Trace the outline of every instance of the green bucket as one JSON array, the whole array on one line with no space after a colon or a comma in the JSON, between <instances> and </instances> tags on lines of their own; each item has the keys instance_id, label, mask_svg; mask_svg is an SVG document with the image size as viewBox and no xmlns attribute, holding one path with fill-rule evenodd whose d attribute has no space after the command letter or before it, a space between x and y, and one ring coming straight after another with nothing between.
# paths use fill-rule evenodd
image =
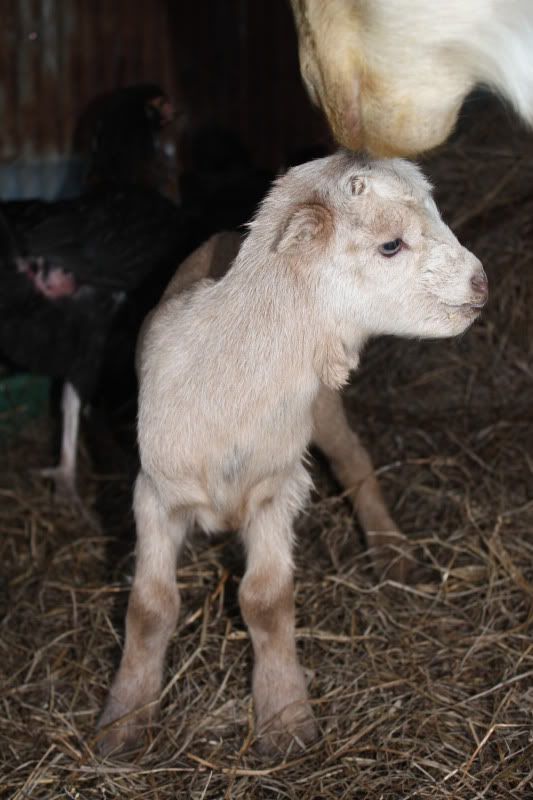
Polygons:
<instances>
[{"instance_id":1,"label":"green bucket","mask_svg":"<svg viewBox=\"0 0 533 800\"><path fill-rule=\"evenodd\" d=\"M5 374L0 371L0 440L17 433L31 420L48 414L49 407L50 379L46 377L22 373L9 373Z\"/></svg>"}]
</instances>

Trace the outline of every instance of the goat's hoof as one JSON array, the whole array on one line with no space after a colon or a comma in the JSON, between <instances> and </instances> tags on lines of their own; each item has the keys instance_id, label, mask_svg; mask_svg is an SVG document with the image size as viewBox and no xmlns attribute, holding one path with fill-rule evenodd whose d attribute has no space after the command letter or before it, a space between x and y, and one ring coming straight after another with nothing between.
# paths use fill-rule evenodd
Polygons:
<instances>
[{"instance_id":1,"label":"goat's hoof","mask_svg":"<svg viewBox=\"0 0 533 800\"><path fill-rule=\"evenodd\" d=\"M377 531L367 532L367 540L370 547L370 555L374 573L379 580L392 580L399 583L408 583L414 564L411 554L412 546L406 536L398 531L393 530L385 532Z\"/></svg>"},{"instance_id":2,"label":"goat's hoof","mask_svg":"<svg viewBox=\"0 0 533 800\"><path fill-rule=\"evenodd\" d=\"M96 749L97 753L102 757L117 755L123 755L127 752L134 749L140 742L140 737L137 731L132 731L130 726L125 723L123 724L117 723L107 731L98 739Z\"/></svg>"},{"instance_id":3,"label":"goat's hoof","mask_svg":"<svg viewBox=\"0 0 533 800\"><path fill-rule=\"evenodd\" d=\"M129 711L120 704L110 701L106 707L98 723L98 733L96 739L96 749L100 756L107 756L111 754L123 754L138 747L146 736L152 721L152 716L147 708L141 708L137 711Z\"/></svg>"},{"instance_id":4,"label":"goat's hoof","mask_svg":"<svg viewBox=\"0 0 533 800\"><path fill-rule=\"evenodd\" d=\"M396 553L389 563L383 570L382 574L385 579L389 579L395 582L405 584L409 583L411 571L413 567L413 563L408 555L399 555Z\"/></svg>"},{"instance_id":5,"label":"goat's hoof","mask_svg":"<svg viewBox=\"0 0 533 800\"><path fill-rule=\"evenodd\" d=\"M286 708L272 719L264 724L259 725L259 734L257 742L257 749L262 755L271 756L286 752L291 747L302 751L318 737L318 728L309 704L303 704L295 704Z\"/></svg>"}]
</instances>

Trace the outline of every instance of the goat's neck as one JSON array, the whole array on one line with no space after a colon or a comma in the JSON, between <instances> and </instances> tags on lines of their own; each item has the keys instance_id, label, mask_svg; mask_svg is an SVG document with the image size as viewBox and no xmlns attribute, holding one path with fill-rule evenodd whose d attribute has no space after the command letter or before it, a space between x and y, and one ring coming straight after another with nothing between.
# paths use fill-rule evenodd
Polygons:
<instances>
[{"instance_id":1,"label":"goat's neck","mask_svg":"<svg viewBox=\"0 0 533 800\"><path fill-rule=\"evenodd\" d=\"M247 353L261 359L262 368L274 368L279 365L287 375L299 376L312 370L313 341L316 334L307 298L288 271L267 262L263 264L256 263L250 268L247 264L241 269L237 263L223 280L227 283L224 301L232 313L239 349L245 340Z\"/></svg>"},{"instance_id":2,"label":"goat's neck","mask_svg":"<svg viewBox=\"0 0 533 800\"><path fill-rule=\"evenodd\" d=\"M234 298L229 302L239 316L239 327L253 333L254 345L259 347L265 357L283 363L283 373L288 381L307 381L316 383L316 392L320 382L336 390L346 383L350 372L358 366L360 351L368 337L352 323L348 325L329 321L311 287L305 285L295 272L286 263L266 262L254 264L252 268L245 264L236 263L228 277L228 288Z\"/></svg>"}]
</instances>

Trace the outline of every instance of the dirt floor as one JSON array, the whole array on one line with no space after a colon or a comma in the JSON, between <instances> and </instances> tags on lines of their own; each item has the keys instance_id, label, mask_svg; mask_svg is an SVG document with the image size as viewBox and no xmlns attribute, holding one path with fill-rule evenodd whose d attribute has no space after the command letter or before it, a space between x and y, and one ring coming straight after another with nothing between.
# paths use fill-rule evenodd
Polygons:
<instances>
[{"instance_id":1,"label":"dirt floor","mask_svg":"<svg viewBox=\"0 0 533 800\"><path fill-rule=\"evenodd\" d=\"M177 576L184 600L180 623L169 650L161 717L149 745L129 760L102 760L95 756L95 723L120 654L124 614L132 573L133 528L129 497L136 456L104 446L91 458L81 453L81 495L101 524L100 531L51 501L50 490L32 471L53 459L48 420L35 424L0 452L0 607L0 797L21 798L143 798L341 800L533 798L533 137L521 131L498 105L474 105L465 111L465 131L426 164L446 218L485 264L491 287L489 307L473 328L458 340L435 342L384 340L372 342L345 397L351 420L372 452L394 516L415 545L419 568L410 586L375 580L349 505L318 457L313 468L317 488L306 514L298 521L297 572L298 645L322 738L304 754L294 751L270 761L255 753L250 687L251 649L235 598L243 565L239 548L231 535L209 540L199 535L190 542ZM85 448L93 437L85 430Z\"/></svg>"}]
</instances>

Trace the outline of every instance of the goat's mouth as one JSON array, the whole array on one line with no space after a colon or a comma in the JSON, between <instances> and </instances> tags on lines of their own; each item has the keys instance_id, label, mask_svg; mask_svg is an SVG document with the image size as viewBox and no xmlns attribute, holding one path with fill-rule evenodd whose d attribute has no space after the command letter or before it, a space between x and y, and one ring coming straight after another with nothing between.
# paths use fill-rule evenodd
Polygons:
<instances>
[{"instance_id":1,"label":"goat's mouth","mask_svg":"<svg viewBox=\"0 0 533 800\"><path fill-rule=\"evenodd\" d=\"M469 315L471 314L478 315L486 305L486 301L481 302L468 302L460 304L454 304L443 302L442 303L445 309L452 312L456 312L465 314Z\"/></svg>"}]
</instances>

